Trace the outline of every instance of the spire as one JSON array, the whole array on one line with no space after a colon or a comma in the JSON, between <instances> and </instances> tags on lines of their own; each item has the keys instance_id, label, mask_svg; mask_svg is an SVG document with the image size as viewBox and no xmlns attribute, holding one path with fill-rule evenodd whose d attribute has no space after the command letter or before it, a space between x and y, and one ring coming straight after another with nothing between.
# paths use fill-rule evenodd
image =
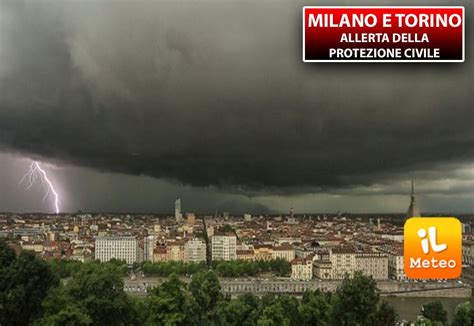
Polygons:
<instances>
[{"instance_id":1,"label":"spire","mask_svg":"<svg viewBox=\"0 0 474 326\"><path fill-rule=\"evenodd\" d=\"M411 180L411 198L409 207L407 213L407 218L415 217L419 217L421 216L420 213L417 208L415 203L415 199L414 182L415 181Z\"/></svg>"}]
</instances>

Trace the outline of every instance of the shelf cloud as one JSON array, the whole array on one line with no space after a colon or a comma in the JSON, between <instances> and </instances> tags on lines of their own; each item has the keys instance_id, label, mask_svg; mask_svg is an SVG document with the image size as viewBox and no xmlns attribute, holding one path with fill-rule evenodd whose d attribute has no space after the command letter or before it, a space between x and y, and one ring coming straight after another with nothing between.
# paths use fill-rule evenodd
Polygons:
<instances>
[{"instance_id":1,"label":"shelf cloud","mask_svg":"<svg viewBox=\"0 0 474 326\"><path fill-rule=\"evenodd\" d=\"M247 2L132 1L128 2L26 1L3 1L0 19L0 149L56 163L81 166L107 172L149 176L193 186L214 186L220 189L249 194L281 194L355 189L379 182L388 175L395 180L446 164L470 164L474 157L473 101L472 24L466 32L466 63L460 64L303 64L301 57L301 8L306 2L269 1ZM472 2L450 2L466 6L466 21L472 21Z\"/></svg>"}]
</instances>

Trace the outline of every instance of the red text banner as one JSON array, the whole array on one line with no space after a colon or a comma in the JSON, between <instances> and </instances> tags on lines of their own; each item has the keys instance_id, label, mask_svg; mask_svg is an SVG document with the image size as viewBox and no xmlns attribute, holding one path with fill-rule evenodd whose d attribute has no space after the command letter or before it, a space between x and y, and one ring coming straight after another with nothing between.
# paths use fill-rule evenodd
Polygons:
<instances>
[{"instance_id":1,"label":"red text banner","mask_svg":"<svg viewBox=\"0 0 474 326\"><path fill-rule=\"evenodd\" d=\"M303 8L303 62L464 62L465 23L464 18L464 7L456 6L444 7L326 7L307 6Z\"/></svg>"}]
</instances>

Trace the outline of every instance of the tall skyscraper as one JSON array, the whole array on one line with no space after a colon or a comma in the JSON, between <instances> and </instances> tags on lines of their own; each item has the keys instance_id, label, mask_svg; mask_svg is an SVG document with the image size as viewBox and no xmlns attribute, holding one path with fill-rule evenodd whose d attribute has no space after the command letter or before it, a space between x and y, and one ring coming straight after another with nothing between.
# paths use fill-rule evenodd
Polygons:
<instances>
[{"instance_id":1,"label":"tall skyscraper","mask_svg":"<svg viewBox=\"0 0 474 326\"><path fill-rule=\"evenodd\" d=\"M175 201L175 216L176 222L181 222L182 218L181 198L177 198Z\"/></svg>"},{"instance_id":2,"label":"tall skyscraper","mask_svg":"<svg viewBox=\"0 0 474 326\"><path fill-rule=\"evenodd\" d=\"M411 199L409 207L407 213L407 219L413 217L420 217L421 215L417 207L416 206L415 198L414 183L412 179L411 184Z\"/></svg>"}]
</instances>

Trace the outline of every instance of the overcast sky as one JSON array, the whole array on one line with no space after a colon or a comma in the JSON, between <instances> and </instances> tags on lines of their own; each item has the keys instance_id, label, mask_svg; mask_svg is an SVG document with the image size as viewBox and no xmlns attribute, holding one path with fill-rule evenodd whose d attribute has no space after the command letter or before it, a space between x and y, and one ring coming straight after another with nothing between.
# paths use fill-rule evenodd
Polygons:
<instances>
[{"instance_id":1,"label":"overcast sky","mask_svg":"<svg viewBox=\"0 0 474 326\"><path fill-rule=\"evenodd\" d=\"M419 207L423 211L469 212L474 210L474 161L472 27L468 24L466 34L466 63L459 64L303 64L301 58L301 8L307 1L76 1L37 1L1 0L0 5L0 211L52 211L50 197L43 202L44 185L39 184L28 190L19 182L32 160L41 161L61 196L61 211L172 212L174 198L182 197L184 211L287 212L293 205L296 212L403 212L408 207L410 179L416 180ZM465 5L467 22L473 18L473 4L468 1L437 1L429 4ZM381 4L381 1L364 1L357 4ZM399 4L421 4L414 1Z\"/></svg>"}]
</instances>

